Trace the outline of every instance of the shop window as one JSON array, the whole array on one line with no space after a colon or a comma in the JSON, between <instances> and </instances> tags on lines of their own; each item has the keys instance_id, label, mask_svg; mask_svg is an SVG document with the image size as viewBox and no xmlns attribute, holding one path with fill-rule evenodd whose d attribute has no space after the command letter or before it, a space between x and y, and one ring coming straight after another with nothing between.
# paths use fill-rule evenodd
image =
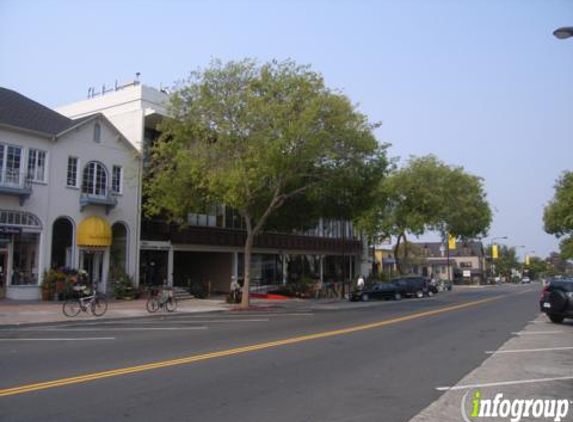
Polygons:
<instances>
[{"instance_id":1,"label":"shop window","mask_svg":"<svg viewBox=\"0 0 573 422\"><path fill-rule=\"evenodd\" d=\"M21 233L13 235L12 285L33 285L38 283L38 252L39 234L35 233Z\"/></svg>"}]
</instances>

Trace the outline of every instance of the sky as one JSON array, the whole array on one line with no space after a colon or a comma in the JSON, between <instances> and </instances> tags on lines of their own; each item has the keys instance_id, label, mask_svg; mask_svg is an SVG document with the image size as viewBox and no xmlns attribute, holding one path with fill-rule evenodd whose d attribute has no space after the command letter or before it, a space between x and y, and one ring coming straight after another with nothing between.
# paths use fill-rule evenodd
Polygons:
<instances>
[{"instance_id":1,"label":"sky","mask_svg":"<svg viewBox=\"0 0 573 422\"><path fill-rule=\"evenodd\" d=\"M543 232L543 208L553 196L555 183L562 171L573 170L573 38L559 41L551 33L558 27L573 26L573 0L493 0L267 1L68 1L0 0L0 86L13 89L51 108L86 99L88 88L132 80L139 71L141 82L152 87L169 86L187 77L190 71L208 67L211 59L238 60L248 57L261 61L293 59L300 64L307 64L324 76L327 85L346 94L370 120L383 123L375 133L380 142L390 142L389 155L402 159L429 154L483 178L494 219L486 243L494 237L508 237L500 242L516 247L521 259L527 253L543 257L558 249L558 239ZM432 240L432 234L422 240Z\"/></svg>"}]
</instances>

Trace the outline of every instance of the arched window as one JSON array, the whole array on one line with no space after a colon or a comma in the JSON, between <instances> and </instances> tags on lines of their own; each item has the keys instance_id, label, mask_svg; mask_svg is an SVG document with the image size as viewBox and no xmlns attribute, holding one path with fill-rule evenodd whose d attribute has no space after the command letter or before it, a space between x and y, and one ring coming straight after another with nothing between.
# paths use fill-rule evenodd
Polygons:
<instances>
[{"instance_id":1,"label":"arched window","mask_svg":"<svg viewBox=\"0 0 573 422\"><path fill-rule=\"evenodd\" d=\"M107 172L105 167L101 163L95 162L90 162L85 165L83 173L82 193L94 196L99 196L103 197L107 196Z\"/></svg>"}]
</instances>

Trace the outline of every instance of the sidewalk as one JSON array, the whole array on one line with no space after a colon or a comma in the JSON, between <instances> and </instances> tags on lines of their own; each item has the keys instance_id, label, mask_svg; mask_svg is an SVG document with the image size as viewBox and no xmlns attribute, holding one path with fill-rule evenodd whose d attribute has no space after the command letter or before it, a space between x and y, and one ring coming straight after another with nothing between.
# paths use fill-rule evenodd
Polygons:
<instances>
[{"instance_id":1,"label":"sidewalk","mask_svg":"<svg viewBox=\"0 0 573 422\"><path fill-rule=\"evenodd\" d=\"M567 415L561 421L573 421L573 323L569 320L563 324L552 324L545 315L541 315L519 332L496 351L483 351L491 356L454 386L436 386L437 390L445 392L441 397L409 421L412 422L505 421L509 421L512 416L501 417L471 416L476 400L476 394L479 394L478 407L487 410L485 401L492 401L491 406L493 410L493 400L497 395L502 394L499 398L499 414L503 413L508 403L513 405L512 411L520 411L513 401L532 400L538 402L542 400L555 400L569 403ZM531 414L538 409L536 404L527 415L524 407L519 421L524 422L555 419L547 419ZM515 421L518 415L513 415Z\"/></svg>"},{"instance_id":2,"label":"sidewalk","mask_svg":"<svg viewBox=\"0 0 573 422\"><path fill-rule=\"evenodd\" d=\"M62 311L63 302L29 301L16 301L3 298L0 302L0 326L28 324L70 321L83 320L95 320L143 317L152 315L146 309L146 300L142 299L130 301L114 300L108 302L108 309L103 317L95 317L89 313L80 313L77 317L69 318L64 315ZM228 310L231 306L225 303L223 299L187 299L179 301L179 306L176 313L180 314L191 313L221 311Z\"/></svg>"}]
</instances>

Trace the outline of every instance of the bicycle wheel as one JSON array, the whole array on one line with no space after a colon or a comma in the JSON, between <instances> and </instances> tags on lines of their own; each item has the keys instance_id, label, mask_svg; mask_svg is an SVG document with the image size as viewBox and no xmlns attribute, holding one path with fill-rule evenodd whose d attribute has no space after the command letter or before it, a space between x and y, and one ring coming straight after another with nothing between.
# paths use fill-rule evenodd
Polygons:
<instances>
[{"instance_id":1,"label":"bicycle wheel","mask_svg":"<svg viewBox=\"0 0 573 422\"><path fill-rule=\"evenodd\" d=\"M103 315L106 311L108 306L105 298L97 296L98 297L95 297L91 304L91 308L93 315L98 316L98 317Z\"/></svg>"},{"instance_id":2,"label":"bicycle wheel","mask_svg":"<svg viewBox=\"0 0 573 422\"><path fill-rule=\"evenodd\" d=\"M159 301L156 297L153 297L149 298L146 304L146 309L147 307L148 312L153 313L157 311L159 309L160 305Z\"/></svg>"},{"instance_id":3,"label":"bicycle wheel","mask_svg":"<svg viewBox=\"0 0 573 422\"><path fill-rule=\"evenodd\" d=\"M168 312L172 312L176 310L178 306L178 303L176 298L175 297L171 297L166 301L165 305Z\"/></svg>"},{"instance_id":4,"label":"bicycle wheel","mask_svg":"<svg viewBox=\"0 0 573 422\"><path fill-rule=\"evenodd\" d=\"M81 305L79 300L77 299L69 299L63 303L63 314L69 317L74 317L78 315L81 309Z\"/></svg>"}]
</instances>

